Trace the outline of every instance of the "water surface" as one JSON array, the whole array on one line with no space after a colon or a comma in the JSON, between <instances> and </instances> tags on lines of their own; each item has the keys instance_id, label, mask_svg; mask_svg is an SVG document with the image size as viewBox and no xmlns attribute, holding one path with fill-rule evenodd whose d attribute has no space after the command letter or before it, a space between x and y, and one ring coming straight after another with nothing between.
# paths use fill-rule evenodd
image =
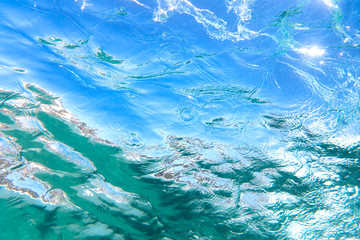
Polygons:
<instances>
[{"instance_id":1,"label":"water surface","mask_svg":"<svg viewBox=\"0 0 360 240\"><path fill-rule=\"evenodd\" d=\"M0 4L0 207L0 239L359 239L360 223L359 110L360 2L344 0L283 1L233 0L138 0L105 1L87 0L40 1L28 0L18 1L2 0Z\"/></svg>"}]
</instances>

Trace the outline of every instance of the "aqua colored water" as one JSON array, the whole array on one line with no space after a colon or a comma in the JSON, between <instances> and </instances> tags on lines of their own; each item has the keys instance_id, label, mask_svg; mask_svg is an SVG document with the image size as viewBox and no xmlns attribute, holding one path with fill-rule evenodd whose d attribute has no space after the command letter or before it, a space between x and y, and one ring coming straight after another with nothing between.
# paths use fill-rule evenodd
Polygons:
<instances>
[{"instance_id":1,"label":"aqua colored water","mask_svg":"<svg viewBox=\"0 0 360 240\"><path fill-rule=\"evenodd\" d=\"M1 0L0 8L0 239L216 239L360 239L360 98L360 1L355 0L108 0Z\"/></svg>"}]
</instances>

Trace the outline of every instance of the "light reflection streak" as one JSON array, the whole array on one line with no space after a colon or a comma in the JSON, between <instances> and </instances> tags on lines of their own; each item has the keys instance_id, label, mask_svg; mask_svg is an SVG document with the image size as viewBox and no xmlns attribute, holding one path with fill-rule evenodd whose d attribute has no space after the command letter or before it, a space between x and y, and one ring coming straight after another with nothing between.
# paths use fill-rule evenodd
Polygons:
<instances>
[{"instance_id":1,"label":"light reflection streak","mask_svg":"<svg viewBox=\"0 0 360 240\"><path fill-rule=\"evenodd\" d=\"M321 1L329 7L332 8L338 8L338 7L334 2L333 0L323 0Z\"/></svg>"},{"instance_id":2,"label":"light reflection streak","mask_svg":"<svg viewBox=\"0 0 360 240\"><path fill-rule=\"evenodd\" d=\"M322 56L326 53L324 49L323 49L318 46L313 46L309 47L304 47L299 49L295 49L302 54L306 55L310 57L318 57Z\"/></svg>"}]
</instances>

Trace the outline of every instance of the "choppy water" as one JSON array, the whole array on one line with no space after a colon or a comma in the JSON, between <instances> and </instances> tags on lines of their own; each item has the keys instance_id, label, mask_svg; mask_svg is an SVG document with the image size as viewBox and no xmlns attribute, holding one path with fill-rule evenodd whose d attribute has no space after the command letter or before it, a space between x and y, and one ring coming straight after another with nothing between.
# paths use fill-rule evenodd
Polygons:
<instances>
[{"instance_id":1,"label":"choppy water","mask_svg":"<svg viewBox=\"0 0 360 240\"><path fill-rule=\"evenodd\" d=\"M306 0L302 1L268 0L97 0L1 0L0 8L0 239L360 239L360 144L359 104L360 76L360 0Z\"/></svg>"}]
</instances>

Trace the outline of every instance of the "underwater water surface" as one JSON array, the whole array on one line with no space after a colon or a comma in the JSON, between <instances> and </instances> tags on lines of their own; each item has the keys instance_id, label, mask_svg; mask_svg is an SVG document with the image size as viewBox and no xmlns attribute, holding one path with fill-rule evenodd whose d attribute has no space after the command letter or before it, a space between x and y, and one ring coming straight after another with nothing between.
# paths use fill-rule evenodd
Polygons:
<instances>
[{"instance_id":1,"label":"underwater water surface","mask_svg":"<svg viewBox=\"0 0 360 240\"><path fill-rule=\"evenodd\" d=\"M0 239L238 239L360 239L360 95L360 1L355 0L53 0L0 0Z\"/></svg>"}]
</instances>

